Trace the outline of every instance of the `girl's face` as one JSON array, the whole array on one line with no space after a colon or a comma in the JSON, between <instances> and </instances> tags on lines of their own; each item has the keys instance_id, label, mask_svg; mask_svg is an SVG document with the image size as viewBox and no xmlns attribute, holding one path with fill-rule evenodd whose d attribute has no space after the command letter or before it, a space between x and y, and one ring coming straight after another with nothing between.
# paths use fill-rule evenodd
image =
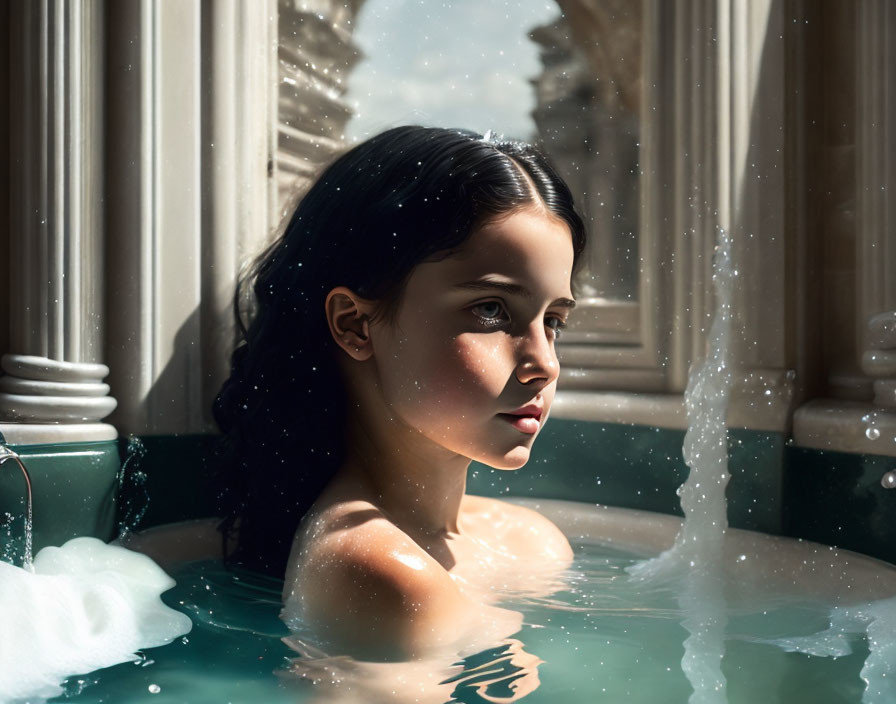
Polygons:
<instances>
[{"instance_id":1,"label":"girl's face","mask_svg":"<svg viewBox=\"0 0 896 704\"><path fill-rule=\"evenodd\" d=\"M570 288L574 246L566 224L534 209L519 209L474 231L458 252L439 262L420 263L410 274L394 326L379 321L371 326L371 339L383 397L391 416L446 449L497 468L514 469L526 463L535 438L546 420L554 396L559 370L555 346L558 328L564 324L573 304ZM505 415L517 411L531 415L528 419Z\"/></svg>"}]
</instances>

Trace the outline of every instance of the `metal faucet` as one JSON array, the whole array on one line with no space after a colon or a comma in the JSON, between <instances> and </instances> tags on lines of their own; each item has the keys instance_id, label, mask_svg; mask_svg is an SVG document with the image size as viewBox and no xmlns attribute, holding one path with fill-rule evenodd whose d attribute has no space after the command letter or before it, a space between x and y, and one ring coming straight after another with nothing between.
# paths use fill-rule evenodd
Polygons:
<instances>
[{"instance_id":1,"label":"metal faucet","mask_svg":"<svg viewBox=\"0 0 896 704\"><path fill-rule=\"evenodd\" d=\"M31 543L32 539L31 529L33 512L33 503L32 488L30 476L27 471L18 454L8 446L2 432L0 432L0 465L11 459L18 465L25 479L27 495L27 514L25 530L25 547L24 568L30 569L32 558L32 547Z\"/></svg>"}]
</instances>

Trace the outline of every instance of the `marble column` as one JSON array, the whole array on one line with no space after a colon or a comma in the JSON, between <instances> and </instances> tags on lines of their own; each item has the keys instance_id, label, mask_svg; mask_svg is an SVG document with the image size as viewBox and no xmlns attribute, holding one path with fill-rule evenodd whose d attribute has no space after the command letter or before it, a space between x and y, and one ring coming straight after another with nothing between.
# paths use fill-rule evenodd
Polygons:
<instances>
[{"instance_id":1,"label":"marble column","mask_svg":"<svg viewBox=\"0 0 896 704\"><path fill-rule=\"evenodd\" d=\"M893 192L896 188L896 161L892 148L896 135L896 107L893 88L896 70L896 7L884 0L869 0L858 7L857 44L858 76L856 114L858 153L856 164L856 223L861 284L859 295L860 342L862 371L873 379L874 404L896 412L896 204Z\"/></svg>"},{"instance_id":2,"label":"marble column","mask_svg":"<svg viewBox=\"0 0 896 704\"><path fill-rule=\"evenodd\" d=\"M112 426L100 423L117 405L103 379L109 371L101 362L104 335L103 322L104 269L102 194L102 5L70 0L15 1L8 8L10 79L9 153L11 162L8 275L9 343L0 363L5 374L0 379L0 431L13 444L113 439L118 435Z\"/></svg>"}]
</instances>

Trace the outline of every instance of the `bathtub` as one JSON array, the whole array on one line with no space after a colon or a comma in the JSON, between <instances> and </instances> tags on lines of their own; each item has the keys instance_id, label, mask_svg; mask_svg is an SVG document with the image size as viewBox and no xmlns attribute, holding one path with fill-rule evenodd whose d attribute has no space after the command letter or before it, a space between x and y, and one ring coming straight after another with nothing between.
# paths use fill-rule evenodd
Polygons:
<instances>
[{"instance_id":1,"label":"bathtub","mask_svg":"<svg viewBox=\"0 0 896 704\"><path fill-rule=\"evenodd\" d=\"M514 643L464 661L466 675L437 670L392 673L401 681L430 682L441 697L444 682L472 685L470 671L490 665L508 681L540 668L541 683L526 698L533 702L654 701L685 702L690 694L678 660L685 633L677 622L665 631L666 650L658 656L645 647L656 637L649 627L636 634L626 620L640 609L634 602L619 606L620 591L600 594L609 583L623 584L619 565L658 554L671 545L682 519L668 513L604 505L595 500L630 501L663 511L675 510L674 489L685 474L680 459L681 438L675 431L554 419L526 468L519 472L499 472L473 464L468 490L529 506L553 519L579 551L607 549L613 572L574 572L570 578L581 594L553 603L521 603L528 621ZM258 605L258 624L240 614L223 617L212 583L224 594L234 590L221 574L191 570L190 565L220 556L220 538L213 519L179 520L206 512L211 495L202 470L214 439L209 435L201 452L195 437L151 439L140 471L149 479L136 494L139 503L147 496L167 499L137 506L151 528L127 537L125 546L147 553L182 583L165 598L168 604L185 609L198 626L188 639L142 653L137 665L123 665L69 680L67 702L91 702L112 692L128 692L124 701L202 701L206 687L235 701L335 701L333 693L315 696L315 689L295 691L288 672L327 672L345 680L363 671L366 684L380 682L379 694L367 693L367 702L395 690L394 680L355 664L346 672L344 664L307 651L298 658L280 640L289 634L279 619L279 583L261 581L236 600ZM870 505L868 485L879 470L874 457L848 456L838 465L827 452L822 471L809 451L786 447L777 435L732 431L734 474L732 522L770 532L729 529L723 561L725 594L739 629L743 614L764 611L757 594L773 593L775 607L789 600L805 601L808 625L795 635L802 637L823 631L836 614L896 596L896 566L870 557L806 540L770 535L788 528L779 520L780 494L773 483L784 473L783 492L790 512L804 517L814 510L824 522L823 538L849 524L820 504L814 507L786 496L831 495L824 472L857 482L855 491L836 492L851 520L868 521L879 541L881 555L893 547L884 521L896 492L884 492ZM805 654L814 647L809 641L784 643L773 628L780 613L772 608L759 636L740 634L725 644L730 677L727 701L847 702L864 700L862 676L870 655L864 632L850 634L850 652L831 650L826 657ZM61 491L39 503L47 518L35 515L38 528L46 525L45 543L60 544L69 528L52 524L71 503L72 493ZM659 694L639 689L644 667L654 671ZM651 613L655 622L679 619L671 602ZM253 652L255 670L227 659L248 649ZM597 574L592 594L582 604L582 575ZM752 669L764 671L761 689L745 690ZM756 652L776 648L784 655L767 665ZM616 639L595 640L590 631L605 630ZM833 683L803 686L816 677L833 677ZM58 473L46 475L45 487L59 486ZM252 632L252 647L231 637ZM111 518L95 534L108 540ZM782 467L781 455L799 460L792 468ZM135 496L121 496L118 517ZM482 701L483 692L473 693L457 701ZM549 627L537 621L557 609ZM814 479L810 483L795 480L802 470ZM117 494L112 479L102 495ZM858 532L857 545L870 544ZM767 498L756 511L756 496ZM433 671L445 679L432 683ZM565 636L576 630L577 643Z\"/></svg>"}]
</instances>

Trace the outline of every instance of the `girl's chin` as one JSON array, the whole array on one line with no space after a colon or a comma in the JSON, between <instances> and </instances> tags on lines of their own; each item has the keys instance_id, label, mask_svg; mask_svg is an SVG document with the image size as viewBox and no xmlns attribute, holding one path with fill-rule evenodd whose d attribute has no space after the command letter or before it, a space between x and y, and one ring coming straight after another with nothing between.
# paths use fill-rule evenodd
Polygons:
<instances>
[{"instance_id":1,"label":"girl's chin","mask_svg":"<svg viewBox=\"0 0 896 704\"><path fill-rule=\"evenodd\" d=\"M528 461L530 456L530 449L519 445L499 458L493 458L481 461L494 469L511 471L519 469L525 465Z\"/></svg>"}]
</instances>

